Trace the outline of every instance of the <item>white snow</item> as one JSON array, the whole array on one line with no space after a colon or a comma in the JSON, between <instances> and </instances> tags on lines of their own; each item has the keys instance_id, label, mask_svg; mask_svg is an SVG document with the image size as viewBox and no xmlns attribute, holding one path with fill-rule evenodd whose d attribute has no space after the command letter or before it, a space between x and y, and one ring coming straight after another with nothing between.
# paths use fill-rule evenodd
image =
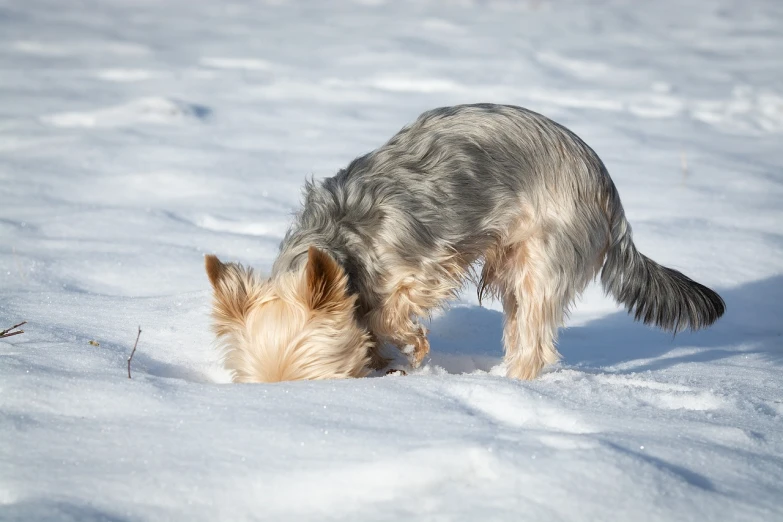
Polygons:
<instances>
[{"instance_id":1,"label":"white snow","mask_svg":"<svg viewBox=\"0 0 783 522\"><path fill-rule=\"evenodd\" d=\"M249 2L85 0L66 7L58 0L0 0L0 329L26 319L25 334L0 340L0 520L536 520L783 520L783 11L777 0L746 3L729 0L449 2L434 1ZM478 307L473 288L431 323L432 356L419 371L350 381L231 385L215 361L208 324L209 292L201 255L211 253L269 270L306 176L325 177L385 140L425 109L476 101L512 103L535 109L572 128L599 153L614 176L641 251L721 291L728 314L710 330L673 337L639 325L591 286L560 336L563 361L535 382L516 382L502 376L498 303ZM143 330L129 381L125 364L139 324Z\"/></svg>"}]
</instances>

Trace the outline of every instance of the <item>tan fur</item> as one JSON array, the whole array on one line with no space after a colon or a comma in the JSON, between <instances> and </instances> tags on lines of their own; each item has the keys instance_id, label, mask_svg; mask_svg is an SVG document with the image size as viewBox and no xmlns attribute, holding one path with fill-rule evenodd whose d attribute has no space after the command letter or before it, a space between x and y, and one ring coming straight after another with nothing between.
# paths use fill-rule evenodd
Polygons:
<instances>
[{"instance_id":1,"label":"tan fur","mask_svg":"<svg viewBox=\"0 0 783 522\"><path fill-rule=\"evenodd\" d=\"M563 308L558 296L549 291L547 278L551 276L547 271L545 256L540 239L532 238L526 242L518 244L507 257L508 261L499 286L503 297L504 312L506 316L503 339L509 376L522 379L531 379L537 376L545 365L557 362L559 355L555 348L556 331L563 321Z\"/></svg>"},{"instance_id":2,"label":"tan fur","mask_svg":"<svg viewBox=\"0 0 783 522\"><path fill-rule=\"evenodd\" d=\"M594 268L578 280L563 280L558 271L559 261L548 246L554 231L567 227L575 212L572 202L558 198L559 194L554 193L543 211L537 214L523 205L517 221L485 255L484 266L477 285L480 299L488 292L502 300L505 318L503 341L508 376L521 379L532 379L538 376L545 365L557 362L560 357L556 349L557 329L563 324L566 313L575 296L581 292L600 269L605 253L605 248L590 265Z\"/></svg>"},{"instance_id":3,"label":"tan fur","mask_svg":"<svg viewBox=\"0 0 783 522\"><path fill-rule=\"evenodd\" d=\"M390 360L381 353L382 345L389 344L408 354L412 367L418 367L430 350L426 329L417 320L455 296L476 259L462 257L453 252L444 252L415 266L403 262L389 263L393 267L381 285L381 294L387 297L358 322L354 316L357 296L348 295L347 278L341 267L326 253L310 246L307 262L301 270L282 274L276 279L261 281L250 270L234 264L222 264L213 256L206 256L206 270L215 290L214 327L225 353L225 366L234 372L234 382L273 382L285 380L360 377L385 367ZM522 379L536 378L545 365L557 362L559 355L555 347L557 328L562 325L565 312L574 295L581 291L588 280L573 282L560 281L554 270L557 265L546 247L547 239L545 222L533 220L531 209L523 205L515 224L499 235L496 245L485 252L483 269L478 283L479 298L489 291L502 300L505 316L503 341L509 376ZM565 210L553 216L556 221L566 221ZM596 272L600 268L605 249L594 263ZM399 259L390 252L380 252L388 259Z\"/></svg>"},{"instance_id":4,"label":"tan fur","mask_svg":"<svg viewBox=\"0 0 783 522\"><path fill-rule=\"evenodd\" d=\"M382 294L387 296L383 303L368 312L361 326L354 318L356 296L349 295L346 289L347 279L341 267L326 253L310 246L307 262L303 269L266 281L258 280L252 271L235 264L221 264L214 255L206 257L206 270L215 290L214 328L224 349L226 367L234 372L234 382L273 382L287 380L358 377L366 375L370 369L383 369L390 361L380 353L383 344L391 344L409 355L412 367L418 367L430 351L426 330L417 320L454 296L467 276L474 259L465 259L452 252L445 252L414 267L399 261L383 282ZM556 264L547 256L545 226L530 219L531 212L523 208L517 220L484 255L484 265L478 284L480 299L485 292L492 292L502 300L505 314L503 341L509 376L522 379L534 379L544 366L560 359L555 347L557 329L562 323L571 294L582 290L565 284L565 290L553 287L559 278L551 270ZM596 271L603 260L596 259Z\"/></svg>"},{"instance_id":5,"label":"tan fur","mask_svg":"<svg viewBox=\"0 0 783 522\"><path fill-rule=\"evenodd\" d=\"M206 257L206 270L214 291L214 328L236 382L357 377L387 365L382 346L397 345L417 367L430 351L425 330L418 321L453 297L478 264L485 262L477 283L479 300L488 293L501 299L505 313L503 340L508 376L525 379L537 377L544 366L558 360L555 336L574 300L600 271L602 286L640 320L673 331L708 327L724 313L725 305L719 295L678 272L657 264L636 250L618 193L599 157L576 135L545 117L520 107L481 104L439 108L426 113L376 150L358 158L331 178L305 186L305 203L282 242L270 279L263 280L238 264L223 264L213 256Z\"/></svg>"},{"instance_id":6,"label":"tan fur","mask_svg":"<svg viewBox=\"0 0 783 522\"><path fill-rule=\"evenodd\" d=\"M387 367L392 360L384 355L382 350L383 344L378 339L376 335L370 332L370 341L369 354L370 358L369 367L374 370L381 370Z\"/></svg>"},{"instance_id":7,"label":"tan fur","mask_svg":"<svg viewBox=\"0 0 783 522\"><path fill-rule=\"evenodd\" d=\"M453 252L448 252L431 259L417 267L412 267L401 262L397 264L388 277L383 288L383 294L388 296L383 304L368 314L367 319L368 328L376 335L381 342L392 344L404 352L412 348L411 361L412 367L418 367L429 352L430 346L426 336L427 330L418 322L418 318L425 316L432 310L455 296L460 287L470 265Z\"/></svg>"},{"instance_id":8,"label":"tan fur","mask_svg":"<svg viewBox=\"0 0 783 522\"><path fill-rule=\"evenodd\" d=\"M353 317L356 297L348 295L346 288L347 279L341 268L326 254L311 247L307 264L300 271L285 274L274 280L261 281L251 270L236 264L223 264L213 256L206 256L206 268L214 289L213 317L215 333L223 350L225 367L233 372L233 382L273 382L291 380L361 377L367 374L370 361L371 338L369 333L356 325Z\"/></svg>"}]
</instances>

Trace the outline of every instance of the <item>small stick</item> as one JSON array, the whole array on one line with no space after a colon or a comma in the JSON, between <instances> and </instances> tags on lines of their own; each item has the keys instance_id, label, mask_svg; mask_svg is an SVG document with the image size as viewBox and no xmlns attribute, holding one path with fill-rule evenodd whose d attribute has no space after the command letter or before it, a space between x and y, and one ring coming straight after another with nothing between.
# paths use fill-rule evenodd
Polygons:
<instances>
[{"instance_id":1,"label":"small stick","mask_svg":"<svg viewBox=\"0 0 783 522\"><path fill-rule=\"evenodd\" d=\"M13 332L12 331L27 323L28 322L24 321L11 327L7 329L0 331L0 338L3 338L21 334L24 333L24 330L21 330Z\"/></svg>"},{"instance_id":2,"label":"small stick","mask_svg":"<svg viewBox=\"0 0 783 522\"><path fill-rule=\"evenodd\" d=\"M131 379L131 362L136 350L140 335L142 331L139 325L138 330L137 337L132 351L128 359L127 358L128 370L128 378Z\"/></svg>"}]
</instances>

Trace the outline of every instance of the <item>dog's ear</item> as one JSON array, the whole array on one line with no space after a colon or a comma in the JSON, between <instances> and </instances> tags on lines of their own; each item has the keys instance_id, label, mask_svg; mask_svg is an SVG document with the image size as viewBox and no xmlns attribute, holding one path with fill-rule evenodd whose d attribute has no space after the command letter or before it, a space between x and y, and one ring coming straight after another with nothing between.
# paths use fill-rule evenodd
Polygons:
<instances>
[{"instance_id":1,"label":"dog's ear","mask_svg":"<svg viewBox=\"0 0 783 522\"><path fill-rule=\"evenodd\" d=\"M236 263L222 263L215 255L206 255L205 260L205 268L214 292L213 309L213 317L216 321L215 327L219 334L225 333L228 326L243 322L253 301L251 296L257 295L260 290L260 286L251 269Z\"/></svg>"},{"instance_id":2,"label":"dog's ear","mask_svg":"<svg viewBox=\"0 0 783 522\"><path fill-rule=\"evenodd\" d=\"M318 310L344 299L346 291L346 276L341 266L327 253L312 246L308 250L308 258L305 272L310 305L312 309Z\"/></svg>"},{"instance_id":3,"label":"dog's ear","mask_svg":"<svg viewBox=\"0 0 783 522\"><path fill-rule=\"evenodd\" d=\"M223 277L225 273L226 267L215 255L207 255L205 258L205 267L208 277L213 288L216 289L219 282Z\"/></svg>"}]
</instances>

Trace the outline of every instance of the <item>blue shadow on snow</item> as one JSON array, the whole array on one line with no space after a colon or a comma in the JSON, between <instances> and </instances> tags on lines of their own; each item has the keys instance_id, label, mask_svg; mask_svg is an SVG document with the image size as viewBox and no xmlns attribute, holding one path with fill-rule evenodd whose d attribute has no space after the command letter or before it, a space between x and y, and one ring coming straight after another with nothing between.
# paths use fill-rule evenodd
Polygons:
<instances>
[{"instance_id":1,"label":"blue shadow on snow","mask_svg":"<svg viewBox=\"0 0 783 522\"><path fill-rule=\"evenodd\" d=\"M683 332L675 336L636 322L625 312L614 313L581 326L561 329L558 346L565 367L589 370L623 365L622 374L664 369L681 363L714 361L740 354L761 354L772 364L783 365L783 275L776 275L766 279L748 283L735 288L719 291L727 305L726 315L710 328L697 332ZM476 369L487 370L499 362L502 356L502 338L503 316L499 312L479 307L459 307L447 311L443 316L433 319L430 336L432 363L443 367L450 373L468 372ZM665 357L672 350L686 348L702 348L688 354Z\"/></svg>"}]
</instances>

